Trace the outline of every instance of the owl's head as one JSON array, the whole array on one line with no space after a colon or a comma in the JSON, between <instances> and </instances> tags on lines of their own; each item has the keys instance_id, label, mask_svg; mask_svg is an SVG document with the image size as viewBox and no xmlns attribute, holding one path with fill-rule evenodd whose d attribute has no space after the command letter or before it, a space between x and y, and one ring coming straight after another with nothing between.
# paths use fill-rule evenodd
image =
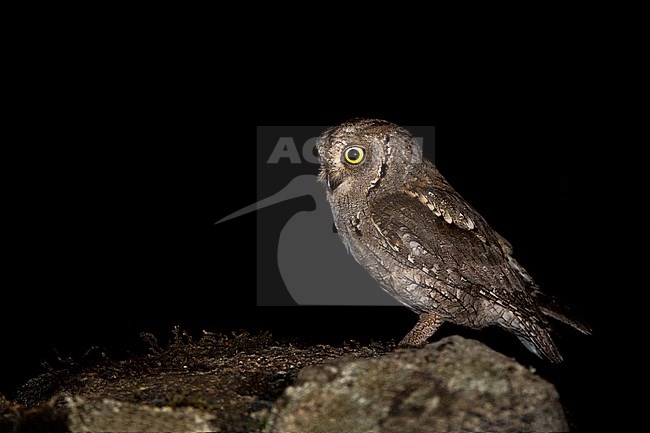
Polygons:
<instances>
[{"instance_id":1,"label":"owl's head","mask_svg":"<svg viewBox=\"0 0 650 433\"><path fill-rule=\"evenodd\" d=\"M363 192L367 194L371 191L393 191L401 186L413 166L421 161L421 149L408 131L390 122L374 119L355 119L324 131L317 144L317 148L320 160L319 180L327 186L328 194L332 196L352 192Z\"/></svg>"}]
</instances>

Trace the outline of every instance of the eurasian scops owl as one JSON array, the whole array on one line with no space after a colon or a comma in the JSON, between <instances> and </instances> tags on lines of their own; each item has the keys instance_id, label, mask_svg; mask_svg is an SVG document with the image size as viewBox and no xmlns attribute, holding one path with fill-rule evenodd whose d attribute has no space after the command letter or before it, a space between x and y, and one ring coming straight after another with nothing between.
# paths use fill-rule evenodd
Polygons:
<instances>
[{"instance_id":1,"label":"eurasian scops owl","mask_svg":"<svg viewBox=\"0 0 650 433\"><path fill-rule=\"evenodd\" d=\"M355 119L325 131L317 143L320 162L319 180L325 184L337 231L350 253L378 282L382 289L419 315L418 322L399 344L404 347L422 346L443 322L450 322L476 329L495 324L515 334L529 350L554 362L560 362L562 358L549 333L547 316L566 323L587 334L591 331L586 325L570 317L563 308L548 295L544 294L525 269L513 258L511 244L488 225L484 218L455 191L430 161L422 158L421 149L408 131L394 124L382 120Z\"/></svg>"}]
</instances>

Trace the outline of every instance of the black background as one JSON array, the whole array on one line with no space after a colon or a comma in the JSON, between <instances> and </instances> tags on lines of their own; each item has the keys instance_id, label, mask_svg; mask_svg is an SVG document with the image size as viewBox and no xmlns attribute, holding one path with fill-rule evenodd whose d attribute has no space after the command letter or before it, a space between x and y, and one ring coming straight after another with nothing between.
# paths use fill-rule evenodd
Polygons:
<instances>
[{"instance_id":1,"label":"black background","mask_svg":"<svg viewBox=\"0 0 650 433\"><path fill-rule=\"evenodd\" d=\"M269 77L229 95L231 83L199 72L175 77L138 72L119 79L80 78L63 86L34 82L34 94L25 107L31 119L20 126L24 135L5 160L11 173L5 211L11 219L4 229L8 256L1 300L3 336L0 392L11 398L18 385L41 371L40 362L55 359L55 352L79 358L90 346L100 346L116 358L138 348L138 332L151 331L164 340L176 324L198 336L200 331L269 330L278 336L299 337L308 342L340 343L345 340L399 339L412 327L416 317L404 308L255 307L255 214L249 214L231 222L228 231L216 229L215 220L255 201L255 126L278 124L334 124L356 116L380 117L401 124L436 125L436 163L443 174L514 246L516 255L538 281L593 324L595 335L586 337L561 327L558 341L566 362L552 367L528 355L514 338L497 330L474 332L448 326L439 335L458 333L479 339L537 369L556 384L577 426L587 429L603 422L593 414L600 412L606 389L618 381L612 363L616 332L611 325L612 298L602 295L607 258L602 249L607 238L601 193L600 161L612 91L595 85L601 79L589 61L561 59L547 65L531 64L504 75L465 71L453 81L429 76L394 83L374 82L362 73L339 76L347 82L344 88L314 81L309 88L280 86Z\"/></svg>"}]
</instances>

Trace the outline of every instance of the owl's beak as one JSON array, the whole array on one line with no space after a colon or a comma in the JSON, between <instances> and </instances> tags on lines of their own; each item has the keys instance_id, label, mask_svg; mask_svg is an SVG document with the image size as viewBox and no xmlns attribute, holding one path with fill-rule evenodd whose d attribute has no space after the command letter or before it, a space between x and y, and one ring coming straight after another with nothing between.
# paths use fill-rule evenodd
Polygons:
<instances>
[{"instance_id":1,"label":"owl's beak","mask_svg":"<svg viewBox=\"0 0 650 433\"><path fill-rule=\"evenodd\" d=\"M329 192L331 193L341 184L341 180L340 180L335 177L333 177L331 173L329 175L328 173L326 177L327 181L327 187Z\"/></svg>"}]
</instances>

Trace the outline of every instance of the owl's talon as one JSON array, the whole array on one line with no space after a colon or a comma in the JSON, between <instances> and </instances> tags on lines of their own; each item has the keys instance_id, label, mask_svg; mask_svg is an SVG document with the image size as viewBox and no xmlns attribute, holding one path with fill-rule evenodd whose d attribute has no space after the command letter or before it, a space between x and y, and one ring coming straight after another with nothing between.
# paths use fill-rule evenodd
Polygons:
<instances>
[{"instance_id":1,"label":"owl's talon","mask_svg":"<svg viewBox=\"0 0 650 433\"><path fill-rule=\"evenodd\" d=\"M398 348L421 348L425 346L428 338L433 335L443 322L437 314L433 313L421 313L418 321L416 324L398 344Z\"/></svg>"},{"instance_id":2,"label":"owl's talon","mask_svg":"<svg viewBox=\"0 0 650 433\"><path fill-rule=\"evenodd\" d=\"M398 343L396 347L400 349L418 349L422 348L426 345L426 341L418 345L415 345L408 341L403 340Z\"/></svg>"}]
</instances>

